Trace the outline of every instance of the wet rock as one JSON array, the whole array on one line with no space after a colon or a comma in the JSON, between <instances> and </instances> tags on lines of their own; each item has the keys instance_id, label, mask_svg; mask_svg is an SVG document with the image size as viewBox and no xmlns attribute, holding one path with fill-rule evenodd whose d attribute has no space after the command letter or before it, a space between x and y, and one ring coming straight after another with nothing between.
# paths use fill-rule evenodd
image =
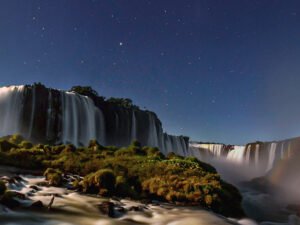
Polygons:
<instances>
[{"instance_id":1,"label":"wet rock","mask_svg":"<svg viewBox=\"0 0 300 225\"><path fill-rule=\"evenodd\" d=\"M110 217L114 217L115 213L114 212L114 205L115 207L114 203L107 201L105 201L98 205L99 210L104 214Z\"/></svg>"},{"instance_id":2,"label":"wet rock","mask_svg":"<svg viewBox=\"0 0 300 225\"><path fill-rule=\"evenodd\" d=\"M127 210L129 211L142 212L145 211L143 210L147 208L141 205L139 206L132 206Z\"/></svg>"},{"instance_id":3,"label":"wet rock","mask_svg":"<svg viewBox=\"0 0 300 225\"><path fill-rule=\"evenodd\" d=\"M12 177L3 176L2 175L1 180L9 184L15 184L16 183L15 179L11 178Z\"/></svg>"},{"instance_id":4,"label":"wet rock","mask_svg":"<svg viewBox=\"0 0 300 225\"><path fill-rule=\"evenodd\" d=\"M32 189L35 191L39 191L41 189L39 187L35 185L32 185L28 187Z\"/></svg>"},{"instance_id":5,"label":"wet rock","mask_svg":"<svg viewBox=\"0 0 300 225\"><path fill-rule=\"evenodd\" d=\"M50 186L48 185L50 184L46 181L43 181L36 183L37 186L46 187Z\"/></svg>"},{"instance_id":6,"label":"wet rock","mask_svg":"<svg viewBox=\"0 0 300 225\"><path fill-rule=\"evenodd\" d=\"M43 203L39 200L34 202L30 205L30 207L28 208L35 209L43 209L44 207Z\"/></svg>"},{"instance_id":7,"label":"wet rock","mask_svg":"<svg viewBox=\"0 0 300 225\"><path fill-rule=\"evenodd\" d=\"M0 203L4 205L9 208L15 208L20 206L21 205L19 201L16 199L24 199L26 198L25 195L17 192L12 191L8 191L1 197L0 202Z\"/></svg>"},{"instance_id":8,"label":"wet rock","mask_svg":"<svg viewBox=\"0 0 300 225\"><path fill-rule=\"evenodd\" d=\"M141 202L143 204L150 204L154 202L150 199L142 199Z\"/></svg>"},{"instance_id":9,"label":"wet rock","mask_svg":"<svg viewBox=\"0 0 300 225\"><path fill-rule=\"evenodd\" d=\"M118 206L114 209L120 213L125 213L126 211L126 209L125 208L121 206Z\"/></svg>"},{"instance_id":10,"label":"wet rock","mask_svg":"<svg viewBox=\"0 0 300 225\"><path fill-rule=\"evenodd\" d=\"M17 175L12 178L13 179L19 182L24 181L24 180L21 176Z\"/></svg>"}]
</instances>

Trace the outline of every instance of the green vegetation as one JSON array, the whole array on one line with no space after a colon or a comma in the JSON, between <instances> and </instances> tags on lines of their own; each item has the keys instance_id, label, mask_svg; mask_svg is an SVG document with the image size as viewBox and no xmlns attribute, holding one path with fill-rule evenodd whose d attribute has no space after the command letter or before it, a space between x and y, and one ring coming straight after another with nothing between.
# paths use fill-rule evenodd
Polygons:
<instances>
[{"instance_id":1,"label":"green vegetation","mask_svg":"<svg viewBox=\"0 0 300 225\"><path fill-rule=\"evenodd\" d=\"M48 168L44 173L44 175L47 181L49 181L49 184L55 186L59 186L61 185L63 180L62 176L62 172L58 169Z\"/></svg>"},{"instance_id":2,"label":"green vegetation","mask_svg":"<svg viewBox=\"0 0 300 225\"><path fill-rule=\"evenodd\" d=\"M112 146L105 147L100 145L97 141L93 140L89 143L88 147L83 147L77 148L72 145L64 145L52 146L39 144L37 145L29 144L16 135L1 138L0 142L8 142L11 149L0 150L0 163L25 168L46 170L44 174L49 183L56 186L63 184L63 174L70 173L77 174L85 178L73 181L73 186L82 192L110 196L129 197L135 199L153 199L170 202L181 205L199 205L210 209L226 216L232 216L236 217L243 216L243 211L241 207L241 196L235 187L222 181L216 170L211 166L192 157L185 158L172 153L165 157L157 148L142 146L136 140L128 147L119 148Z\"/></svg>"},{"instance_id":3,"label":"green vegetation","mask_svg":"<svg viewBox=\"0 0 300 225\"><path fill-rule=\"evenodd\" d=\"M128 98L118 98L112 97L106 100L105 101L105 97L99 95L92 87L88 86L73 86L69 91L78 93L78 94L90 97L92 99L96 102L100 102L101 103L105 102L112 105L121 107L129 109L139 109L139 107L133 104L132 100Z\"/></svg>"},{"instance_id":4,"label":"green vegetation","mask_svg":"<svg viewBox=\"0 0 300 225\"><path fill-rule=\"evenodd\" d=\"M99 102L99 99L102 103L105 99L105 97L100 96L92 87L88 86L73 86L69 91L78 93L78 94L82 95L87 96L94 100L97 99Z\"/></svg>"},{"instance_id":5,"label":"green vegetation","mask_svg":"<svg viewBox=\"0 0 300 225\"><path fill-rule=\"evenodd\" d=\"M117 106L123 107L129 109L139 109L139 107L133 104L132 100L128 98L118 98L112 97L108 99L107 98L107 102Z\"/></svg>"}]
</instances>

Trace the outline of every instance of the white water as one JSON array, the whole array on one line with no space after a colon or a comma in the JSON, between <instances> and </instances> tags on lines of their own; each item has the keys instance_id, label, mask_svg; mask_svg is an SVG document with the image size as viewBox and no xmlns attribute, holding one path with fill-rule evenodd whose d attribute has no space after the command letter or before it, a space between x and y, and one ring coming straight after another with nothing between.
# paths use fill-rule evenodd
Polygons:
<instances>
[{"instance_id":1,"label":"white water","mask_svg":"<svg viewBox=\"0 0 300 225\"><path fill-rule=\"evenodd\" d=\"M23 96L24 86L12 86L8 87L4 87L0 88L0 136L4 136L10 134L19 133L21 130L21 116L23 104Z\"/></svg>"},{"instance_id":2,"label":"white water","mask_svg":"<svg viewBox=\"0 0 300 225\"><path fill-rule=\"evenodd\" d=\"M277 144L276 143L272 143L269 145L271 145L269 149L268 165L267 168L266 172L270 171L272 168L275 160L275 156Z\"/></svg>"},{"instance_id":3,"label":"white water","mask_svg":"<svg viewBox=\"0 0 300 225\"><path fill-rule=\"evenodd\" d=\"M240 164L244 163L245 157L244 159L245 155L245 150L246 152L245 146L234 146L234 149L229 152L227 156L227 159L232 162L235 163Z\"/></svg>"},{"instance_id":4,"label":"white water","mask_svg":"<svg viewBox=\"0 0 300 225\"><path fill-rule=\"evenodd\" d=\"M135 112L133 109L132 114L132 125L131 138L132 140L136 140L137 138L137 122L135 114Z\"/></svg>"},{"instance_id":5,"label":"white water","mask_svg":"<svg viewBox=\"0 0 300 225\"><path fill-rule=\"evenodd\" d=\"M116 135L108 138L105 129L107 122L103 113L100 108L96 107L92 99L72 92L59 91L60 100L51 93L58 90L48 89L48 105L46 111L46 115L40 115L40 105L39 93L34 86L30 87L20 86L0 87L0 136L3 136L18 133L27 138L34 140L34 135L39 132L33 131L39 121L35 118L38 114L41 118L45 118L45 141L55 140L59 143L71 143L75 145L87 145L91 139L95 139L103 145L109 144L116 145L127 143L128 144L133 140L137 139L139 136L144 137L144 145L159 147L165 154L172 151L182 155L186 154L187 150L186 144L183 138L175 136L164 134L160 124L158 126L158 121L153 113L144 113L146 119L148 123L143 130L138 130L138 122L134 111L129 115L130 111L125 110L126 116L121 116L115 111L115 124L114 131L109 135ZM123 119L127 119L131 121L126 130L121 130ZM28 112L24 112L24 104L27 103ZM32 103L28 110L28 104L25 100ZM25 114L28 121L22 121ZM58 124L60 120L61 124L61 131ZM30 98L28 100L28 93L31 93ZM106 140L109 138L110 143ZM128 137L127 140L123 136Z\"/></svg>"},{"instance_id":6,"label":"white water","mask_svg":"<svg viewBox=\"0 0 300 225\"><path fill-rule=\"evenodd\" d=\"M32 89L32 98L31 113L29 127L29 132L27 136L26 137L27 139L31 139L32 137L33 128L34 124L34 120L36 105L36 90L34 86Z\"/></svg>"},{"instance_id":7,"label":"white water","mask_svg":"<svg viewBox=\"0 0 300 225\"><path fill-rule=\"evenodd\" d=\"M260 149L259 148L259 144L256 144L255 149L255 166L258 167L259 165L259 155Z\"/></svg>"},{"instance_id":8,"label":"white water","mask_svg":"<svg viewBox=\"0 0 300 225\"><path fill-rule=\"evenodd\" d=\"M22 175L23 180L9 185L10 189L23 193L27 196L26 200L17 199L26 208L35 201L41 200L46 207L51 200L53 194L60 196L55 198L50 211L45 210L15 211L10 210L0 205L0 219L1 225L92 225L137 225L141 224L150 225L198 225L211 224L218 225L241 224L256 224L246 219L240 221L233 219L229 219L200 208L192 207L179 207L168 204L161 204L157 205L151 204L146 205L141 203L127 200L109 200L115 204L114 209L116 218L110 218L100 212L98 206L102 202L108 200L94 196L81 195L81 194L61 188L51 187L46 187L38 186L40 182L44 181L44 177ZM129 210L133 205L142 209L141 211L131 211ZM125 210L124 214L117 209L121 207ZM32 188L32 185L38 187L37 191ZM1 174L4 168L1 168Z\"/></svg>"},{"instance_id":9,"label":"white water","mask_svg":"<svg viewBox=\"0 0 300 225\"><path fill-rule=\"evenodd\" d=\"M154 116L152 114L148 114L149 116L149 130L148 141L148 145L152 146L159 147L158 136L158 134L155 122Z\"/></svg>"},{"instance_id":10,"label":"white water","mask_svg":"<svg viewBox=\"0 0 300 225\"><path fill-rule=\"evenodd\" d=\"M104 120L103 115L98 108L96 108L92 100L86 96L82 96L72 92L61 92L62 102L62 143L72 143L76 145L87 145L91 139L96 139L101 143L105 143L105 140L99 140L99 139L104 136L100 134L105 133ZM100 137L97 133L97 128L100 135ZM95 122L98 121L98 124Z\"/></svg>"},{"instance_id":11,"label":"white water","mask_svg":"<svg viewBox=\"0 0 300 225\"><path fill-rule=\"evenodd\" d=\"M272 142L260 144L253 144L245 146L233 146L233 149L229 150L225 150L225 145L217 144L204 144L190 143L188 153L185 155L190 156L188 155L194 156L203 161L210 163L214 166L218 168L223 168L225 163L227 168L226 172L231 171L240 170L248 179L252 177L263 176L269 171L273 168L277 161L282 159L286 159L291 158L294 152L299 152L297 146L298 138L293 139L277 142ZM251 175L250 177L247 175Z\"/></svg>"}]
</instances>

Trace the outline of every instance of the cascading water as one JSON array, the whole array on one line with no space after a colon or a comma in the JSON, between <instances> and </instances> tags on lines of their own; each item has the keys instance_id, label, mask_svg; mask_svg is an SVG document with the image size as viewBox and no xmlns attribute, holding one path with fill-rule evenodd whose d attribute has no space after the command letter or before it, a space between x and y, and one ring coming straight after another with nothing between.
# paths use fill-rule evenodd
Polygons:
<instances>
[{"instance_id":1,"label":"cascading water","mask_svg":"<svg viewBox=\"0 0 300 225\"><path fill-rule=\"evenodd\" d=\"M32 94L31 112L29 127L29 133L28 133L27 137L29 140L32 136L34 121L35 112L36 106L36 91L35 87L33 87Z\"/></svg>"},{"instance_id":2,"label":"cascading water","mask_svg":"<svg viewBox=\"0 0 300 225\"><path fill-rule=\"evenodd\" d=\"M245 150L246 150L244 146L234 146L234 149L229 152L227 156L227 159L232 162L236 163L241 164L244 162Z\"/></svg>"},{"instance_id":3,"label":"cascading water","mask_svg":"<svg viewBox=\"0 0 300 225\"><path fill-rule=\"evenodd\" d=\"M259 148L259 144L256 144L255 149L255 166L258 167L259 165L259 153L260 149Z\"/></svg>"},{"instance_id":4,"label":"cascading water","mask_svg":"<svg viewBox=\"0 0 300 225\"><path fill-rule=\"evenodd\" d=\"M87 145L91 139L98 139L96 127L104 132L104 124L97 124L96 121L105 121L99 117L103 116L95 106L93 102L90 98L83 96L70 92L61 92L62 100L62 122L62 134L61 141L64 143L72 143L76 145ZM103 144L104 140L97 140L102 142Z\"/></svg>"},{"instance_id":5,"label":"cascading water","mask_svg":"<svg viewBox=\"0 0 300 225\"><path fill-rule=\"evenodd\" d=\"M24 88L24 86L9 86L11 87L6 87L0 88L0 135L3 136L10 134L19 133L21 132L21 120L23 104Z\"/></svg>"},{"instance_id":6,"label":"cascading water","mask_svg":"<svg viewBox=\"0 0 300 225\"><path fill-rule=\"evenodd\" d=\"M137 123L136 125L137 121L136 123L136 118L134 110L132 112L132 125L131 134L131 138L132 140L136 140L137 138L137 131L136 127L137 129Z\"/></svg>"},{"instance_id":7,"label":"cascading water","mask_svg":"<svg viewBox=\"0 0 300 225\"><path fill-rule=\"evenodd\" d=\"M154 113L148 111L136 110L124 108L114 105L95 105L94 101L90 98L73 92L66 92L53 89L49 89L41 85L34 85L32 86L13 86L0 88L0 135L3 136L18 133L29 139L43 143L71 143L75 145L87 145L91 139L95 139L103 145L113 145L122 146L130 144L132 140L136 139L144 145L158 147L165 153L172 151L182 155L186 153L188 144L188 140L181 137L164 134L160 122Z\"/></svg>"},{"instance_id":8,"label":"cascading water","mask_svg":"<svg viewBox=\"0 0 300 225\"><path fill-rule=\"evenodd\" d=\"M268 164L266 172L270 171L272 168L275 160L275 156L277 144L276 143L272 143L270 144L269 153L268 160Z\"/></svg>"},{"instance_id":9,"label":"cascading water","mask_svg":"<svg viewBox=\"0 0 300 225\"><path fill-rule=\"evenodd\" d=\"M149 130L148 143L150 146L154 146L159 147L158 139L158 135L155 122L154 118L152 114L148 114L149 116Z\"/></svg>"}]
</instances>

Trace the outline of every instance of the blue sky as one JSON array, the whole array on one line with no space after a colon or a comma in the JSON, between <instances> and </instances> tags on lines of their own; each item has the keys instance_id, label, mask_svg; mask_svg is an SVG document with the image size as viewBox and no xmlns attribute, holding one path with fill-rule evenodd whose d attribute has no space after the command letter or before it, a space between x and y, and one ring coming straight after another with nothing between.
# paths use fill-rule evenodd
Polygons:
<instances>
[{"instance_id":1,"label":"blue sky","mask_svg":"<svg viewBox=\"0 0 300 225\"><path fill-rule=\"evenodd\" d=\"M164 1L124 0L26 0L2 0L0 6L0 85L19 84L29 84L35 82L41 82L53 88L68 89L74 85L90 85L103 96L129 97L139 106L155 111L162 121L164 129L169 133L186 135L195 140L242 144L249 141L281 139L294 136L300 136L300 60L300 1L294 1L198 0L168 0Z\"/></svg>"}]
</instances>

